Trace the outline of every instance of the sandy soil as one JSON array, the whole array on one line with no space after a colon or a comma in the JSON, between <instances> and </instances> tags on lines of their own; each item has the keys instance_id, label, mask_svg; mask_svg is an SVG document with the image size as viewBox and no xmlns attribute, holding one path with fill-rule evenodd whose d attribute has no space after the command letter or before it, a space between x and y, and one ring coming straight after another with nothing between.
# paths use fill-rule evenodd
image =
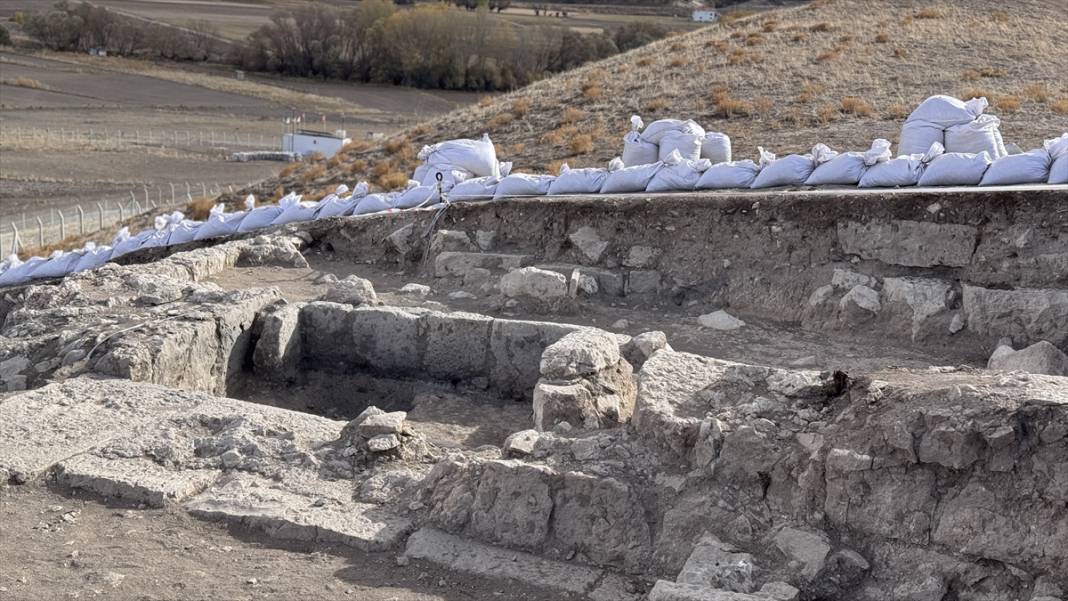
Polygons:
<instances>
[{"instance_id":1,"label":"sandy soil","mask_svg":"<svg viewBox=\"0 0 1068 601\"><path fill-rule=\"evenodd\" d=\"M209 601L267 600L456 601L478 599L546 601L568 597L508 581L499 581L449 573L429 563L413 560L408 566L398 567L393 553L364 553L344 547L320 544L305 545L280 543L253 532L195 519L177 509L142 509L114 504L73 490L68 497L34 482L23 486L0 488L0 597L6 601L49 601L75 599Z\"/></svg>"}]
</instances>

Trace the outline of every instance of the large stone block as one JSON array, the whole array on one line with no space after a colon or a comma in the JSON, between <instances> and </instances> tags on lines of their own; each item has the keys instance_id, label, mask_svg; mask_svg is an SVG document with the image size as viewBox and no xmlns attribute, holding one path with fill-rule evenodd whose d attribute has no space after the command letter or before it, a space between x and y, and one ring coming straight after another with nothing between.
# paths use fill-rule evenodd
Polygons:
<instances>
[{"instance_id":1,"label":"large stone block","mask_svg":"<svg viewBox=\"0 0 1068 601\"><path fill-rule=\"evenodd\" d=\"M996 337L1009 337L1016 345L1028 345L1043 339L1059 346L1068 342L1068 290L1048 289L1027 289L999 290L963 285L963 309L969 330L978 334Z\"/></svg>"},{"instance_id":2,"label":"large stone block","mask_svg":"<svg viewBox=\"0 0 1068 601\"><path fill-rule=\"evenodd\" d=\"M495 319L492 324L490 335L490 350L492 357L492 368L489 375L492 385L503 394L519 398L532 399L533 390L540 377L540 365L542 354L547 347L572 332L579 330L582 326L545 322Z\"/></svg>"},{"instance_id":3,"label":"large stone block","mask_svg":"<svg viewBox=\"0 0 1068 601\"><path fill-rule=\"evenodd\" d=\"M532 258L526 255L520 255L493 253L445 251L436 256L434 266L434 273L436 277L464 277L474 269L487 269L493 271L506 271L518 269L531 263Z\"/></svg>"},{"instance_id":4,"label":"large stone block","mask_svg":"<svg viewBox=\"0 0 1068 601\"><path fill-rule=\"evenodd\" d=\"M948 302L951 297L952 288L951 283L941 280L905 277L903 278L887 278L883 280L885 303L890 311L895 312L903 308L904 317L909 320L911 327L912 339L917 340L936 332L945 332L950 318L948 314Z\"/></svg>"},{"instance_id":5,"label":"large stone block","mask_svg":"<svg viewBox=\"0 0 1068 601\"><path fill-rule=\"evenodd\" d=\"M352 313L351 334L357 363L380 375L393 376L415 376L422 373L425 344L420 333L420 318L426 310L392 307L361 307Z\"/></svg>"},{"instance_id":6,"label":"large stone block","mask_svg":"<svg viewBox=\"0 0 1068 601\"><path fill-rule=\"evenodd\" d=\"M321 363L350 364L355 358L351 324L354 310L350 305L319 301L310 303L301 308L299 330L301 334L301 344L304 359Z\"/></svg>"},{"instance_id":7,"label":"large stone block","mask_svg":"<svg viewBox=\"0 0 1068 601\"><path fill-rule=\"evenodd\" d=\"M456 381L488 376L489 340L493 319L483 315L462 312L446 313L431 312L424 315L421 319L426 348L423 358L423 366L426 374L432 377L447 380Z\"/></svg>"},{"instance_id":8,"label":"large stone block","mask_svg":"<svg viewBox=\"0 0 1068 601\"><path fill-rule=\"evenodd\" d=\"M272 311L264 312L261 316L261 330L253 354L253 367L257 377L275 381L284 381L294 376L302 358L301 336L298 331L300 312L304 303L281 305Z\"/></svg>"},{"instance_id":9,"label":"large stone block","mask_svg":"<svg viewBox=\"0 0 1068 601\"><path fill-rule=\"evenodd\" d=\"M853 221L838 222L837 230L839 243L845 253L858 255L865 259L878 260L888 264L918 267L951 266L957 267L969 265L978 233L975 227L966 225L933 223L901 220L887 222L877 222L861 223Z\"/></svg>"}]
</instances>

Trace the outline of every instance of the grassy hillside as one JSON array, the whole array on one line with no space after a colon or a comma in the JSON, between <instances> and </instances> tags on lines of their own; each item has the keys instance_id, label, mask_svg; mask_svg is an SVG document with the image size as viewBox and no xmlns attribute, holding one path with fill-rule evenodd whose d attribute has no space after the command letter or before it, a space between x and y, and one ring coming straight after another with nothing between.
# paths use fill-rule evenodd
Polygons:
<instances>
[{"instance_id":1,"label":"grassy hillside","mask_svg":"<svg viewBox=\"0 0 1068 601\"><path fill-rule=\"evenodd\" d=\"M491 133L501 160L513 160L518 171L552 171L562 161L581 166L603 163L620 152L629 115L637 113L647 122L664 117L693 118L710 130L724 131L732 138L736 158L755 158L757 144L779 153L806 150L819 141L840 150L866 148L873 138L884 137L896 143L901 123L912 107L930 94L983 95L992 101L988 111L1001 117L1004 138L1026 149L1068 129L1068 46L1056 41L1068 28L1068 12L1055 0L1041 0L914 3L904 1L819 0L803 6L772 11L680 35L542 81L528 87L442 116L375 145L359 142L332 160L291 166L255 190L262 194L294 189L313 195L339 183L365 178L385 188L402 185L416 163L415 154L424 143Z\"/></svg>"}]
</instances>

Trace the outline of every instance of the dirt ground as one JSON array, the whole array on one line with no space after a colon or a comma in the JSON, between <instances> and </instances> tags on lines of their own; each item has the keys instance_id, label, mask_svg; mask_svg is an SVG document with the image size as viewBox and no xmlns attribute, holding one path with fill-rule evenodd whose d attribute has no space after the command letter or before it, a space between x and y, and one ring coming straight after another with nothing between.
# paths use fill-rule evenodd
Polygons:
<instances>
[{"instance_id":1,"label":"dirt ground","mask_svg":"<svg viewBox=\"0 0 1068 601\"><path fill-rule=\"evenodd\" d=\"M542 320L593 326L617 333L634 335L653 330L664 331L673 349L728 360L787 368L840 369L849 372L873 372L890 367L925 367L933 365L985 365L986 358L969 349L952 347L900 346L866 336L840 332L831 337L821 333L774 323L735 311L730 312L746 322L746 326L734 331L718 331L699 327L697 317L712 310L698 306L676 306L670 303L636 303L623 299L586 301L577 312L564 314L539 314L500 309L492 295L473 298L453 298L448 295L458 289L445 287L443 280L420 274L384 270L376 266L355 264L337 259L330 254L308 253L309 269L286 269L275 267L231 268L210 280L227 289L242 289L252 287L277 287L289 301L311 301L327 291L327 284L315 282L325 272L341 278L354 274L371 280L381 301L396 306L422 306L439 310L476 312L505 318ZM411 282L427 284L433 292L424 299L398 293L401 286Z\"/></svg>"},{"instance_id":2,"label":"dirt ground","mask_svg":"<svg viewBox=\"0 0 1068 601\"><path fill-rule=\"evenodd\" d=\"M424 561L413 560L401 568L393 553L365 553L344 547L321 544L285 544L242 529L229 528L220 523L201 521L175 509L143 509L115 504L74 491L67 496L37 483L0 488L0 601L55 601L72 599L218 601L263 600L457 601L479 599L546 601L568 597L508 581L492 580L450 573Z\"/></svg>"}]
</instances>

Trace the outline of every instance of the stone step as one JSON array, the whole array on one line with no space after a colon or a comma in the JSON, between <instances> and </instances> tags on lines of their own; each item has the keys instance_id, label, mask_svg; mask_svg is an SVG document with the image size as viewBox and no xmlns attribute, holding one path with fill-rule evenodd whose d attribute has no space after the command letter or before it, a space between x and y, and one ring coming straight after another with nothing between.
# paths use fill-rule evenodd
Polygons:
<instances>
[{"instance_id":1,"label":"stone step","mask_svg":"<svg viewBox=\"0 0 1068 601\"><path fill-rule=\"evenodd\" d=\"M203 491L220 476L219 470L205 469L174 470L166 468L150 460L142 458L106 458L90 453L84 453L58 463L54 470L57 483L66 487L91 491L104 497L116 498L157 508L181 502Z\"/></svg>"},{"instance_id":2,"label":"stone step","mask_svg":"<svg viewBox=\"0 0 1068 601\"><path fill-rule=\"evenodd\" d=\"M540 264L535 266L542 269L559 273L570 279L573 273L577 269L581 275L591 276L598 284L598 293L608 296L623 297L625 290L625 279L623 274L609 270L573 264Z\"/></svg>"},{"instance_id":3,"label":"stone step","mask_svg":"<svg viewBox=\"0 0 1068 601\"><path fill-rule=\"evenodd\" d=\"M434 277L458 277L462 278L470 275L476 269L483 269L491 271L506 272L533 264L533 258L529 255L449 251L439 253L435 258L434 265Z\"/></svg>"},{"instance_id":4,"label":"stone step","mask_svg":"<svg viewBox=\"0 0 1068 601\"><path fill-rule=\"evenodd\" d=\"M647 601L796 601L799 597L799 590L783 582L771 582L764 585L758 592L750 593L741 593L705 585L662 580L658 580L647 597Z\"/></svg>"},{"instance_id":5,"label":"stone step","mask_svg":"<svg viewBox=\"0 0 1068 601\"><path fill-rule=\"evenodd\" d=\"M299 479L287 478L283 483L254 475L241 473L227 475L215 486L186 503L185 507L192 515L206 519L238 523L262 531L272 538L342 544L365 551L381 551L396 547L411 528L411 520L393 514L375 505L352 501L352 481L318 481L301 483Z\"/></svg>"},{"instance_id":6,"label":"stone step","mask_svg":"<svg viewBox=\"0 0 1068 601\"><path fill-rule=\"evenodd\" d=\"M635 594L626 592L622 578L591 567L555 561L527 553L492 546L446 533L430 527L423 527L409 537L404 555L410 558L427 560L449 569L486 577L512 579L535 586L552 588L558 591L588 596L593 599L613 599L619 601L638 598Z\"/></svg>"}]
</instances>

